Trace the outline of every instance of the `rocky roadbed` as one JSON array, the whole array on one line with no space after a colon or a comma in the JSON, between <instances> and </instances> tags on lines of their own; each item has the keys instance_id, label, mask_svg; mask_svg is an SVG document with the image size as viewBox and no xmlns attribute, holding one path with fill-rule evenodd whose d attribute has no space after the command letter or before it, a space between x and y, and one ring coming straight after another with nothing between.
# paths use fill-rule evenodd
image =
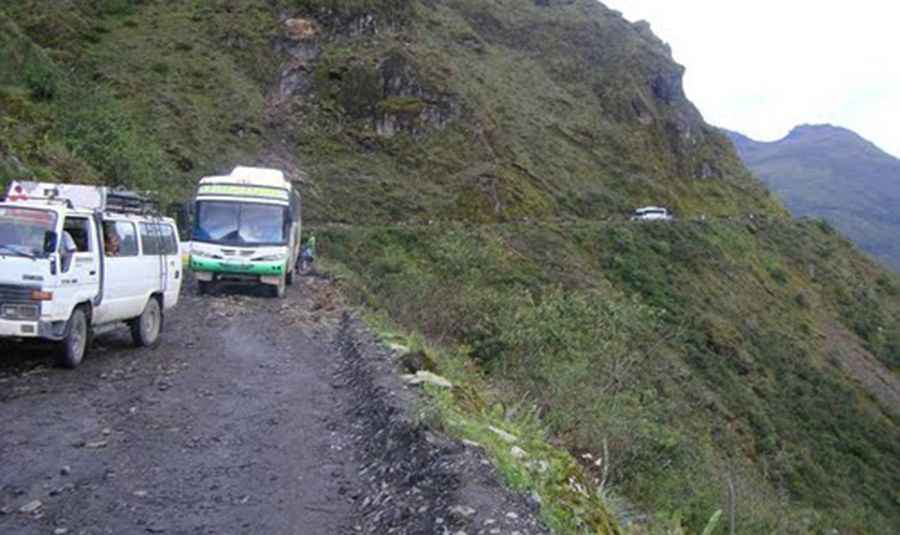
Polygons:
<instances>
[{"instance_id":1,"label":"rocky roadbed","mask_svg":"<svg viewBox=\"0 0 900 535\"><path fill-rule=\"evenodd\" d=\"M534 521L535 504L500 487L492 467L477 448L460 444L416 425L410 414L418 392L399 381L394 355L341 306L334 287L327 280L303 276L282 301L235 289L202 298L187 294L168 318L163 342L157 350L132 349L126 330L99 337L91 355L75 372L53 368L46 349L0 345L0 408L4 415L0 444L0 533L35 534L128 534L132 533L207 534L525 534L547 533Z\"/></svg>"}]
</instances>

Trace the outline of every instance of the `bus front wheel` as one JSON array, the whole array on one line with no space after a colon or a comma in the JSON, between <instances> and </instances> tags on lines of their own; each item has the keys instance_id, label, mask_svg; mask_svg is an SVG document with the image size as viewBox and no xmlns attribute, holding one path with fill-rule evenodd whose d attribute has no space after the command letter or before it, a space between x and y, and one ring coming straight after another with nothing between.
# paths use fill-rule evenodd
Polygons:
<instances>
[{"instance_id":1,"label":"bus front wheel","mask_svg":"<svg viewBox=\"0 0 900 535\"><path fill-rule=\"evenodd\" d=\"M210 289L211 282L207 281L201 281L197 280L197 294L202 296L209 293Z\"/></svg>"}]
</instances>

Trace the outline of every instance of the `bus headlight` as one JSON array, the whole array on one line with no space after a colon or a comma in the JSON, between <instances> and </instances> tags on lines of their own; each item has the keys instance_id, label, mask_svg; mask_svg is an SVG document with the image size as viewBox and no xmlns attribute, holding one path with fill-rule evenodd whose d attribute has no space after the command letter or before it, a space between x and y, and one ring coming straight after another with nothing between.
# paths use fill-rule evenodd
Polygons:
<instances>
[{"instance_id":1,"label":"bus headlight","mask_svg":"<svg viewBox=\"0 0 900 535\"><path fill-rule=\"evenodd\" d=\"M199 258L218 259L222 259L223 257L219 255L202 251L194 250L190 252L191 256Z\"/></svg>"}]
</instances>

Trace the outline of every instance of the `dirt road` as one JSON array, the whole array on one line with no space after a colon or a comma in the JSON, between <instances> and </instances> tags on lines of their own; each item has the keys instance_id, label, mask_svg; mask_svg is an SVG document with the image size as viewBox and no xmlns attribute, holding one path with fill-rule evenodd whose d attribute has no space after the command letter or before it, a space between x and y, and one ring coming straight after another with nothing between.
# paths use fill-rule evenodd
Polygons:
<instances>
[{"instance_id":1,"label":"dirt road","mask_svg":"<svg viewBox=\"0 0 900 535\"><path fill-rule=\"evenodd\" d=\"M0 347L0 410L3 416L0 437L0 534L120 534L141 533L228 534L457 533L539 533L528 502L501 489L480 454L414 427L402 416L403 387L396 384L388 355L372 341L356 341L358 332L332 299L333 291L324 280L303 278L284 301L231 292L202 298L186 294L178 308L168 317L162 345L155 350L133 349L126 331L98 337L93 352L75 372L53 368L46 350Z\"/></svg>"}]
</instances>

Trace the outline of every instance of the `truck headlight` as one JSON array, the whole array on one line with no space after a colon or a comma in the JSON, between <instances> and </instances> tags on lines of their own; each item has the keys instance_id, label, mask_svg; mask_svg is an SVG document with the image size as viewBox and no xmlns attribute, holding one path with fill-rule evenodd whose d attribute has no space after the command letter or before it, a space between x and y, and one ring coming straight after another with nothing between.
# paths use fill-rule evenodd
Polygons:
<instances>
[{"instance_id":1,"label":"truck headlight","mask_svg":"<svg viewBox=\"0 0 900 535\"><path fill-rule=\"evenodd\" d=\"M38 305L34 304L17 304L13 305L3 305L0 313L4 319L16 321L37 321L40 317L40 309Z\"/></svg>"}]
</instances>

